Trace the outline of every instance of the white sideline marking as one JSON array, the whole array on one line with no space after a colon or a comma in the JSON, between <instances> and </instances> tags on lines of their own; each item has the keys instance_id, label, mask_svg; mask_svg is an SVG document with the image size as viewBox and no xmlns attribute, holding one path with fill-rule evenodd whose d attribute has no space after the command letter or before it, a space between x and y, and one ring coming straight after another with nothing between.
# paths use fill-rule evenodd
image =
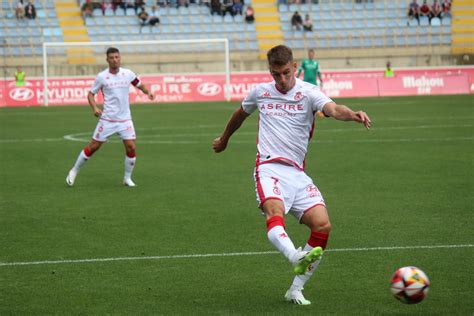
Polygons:
<instances>
[{"instance_id":1,"label":"white sideline marking","mask_svg":"<svg viewBox=\"0 0 474 316\"><path fill-rule=\"evenodd\" d=\"M16 266L37 265L56 264L79 263L92 263L99 262L122 261L154 260L177 259L203 258L212 257L248 256L267 255L279 254L278 251L267 251L263 252L249 252L227 253L203 254L178 255L160 256L127 257L103 258L80 259L60 260L33 261L31 262L0 262L0 267L5 266ZM456 245L437 245L403 246L381 247L359 248L339 248L326 250L326 252L350 252L373 251L398 250L430 249L462 248L470 248L474 247L474 244L460 244Z\"/></svg>"}]
</instances>

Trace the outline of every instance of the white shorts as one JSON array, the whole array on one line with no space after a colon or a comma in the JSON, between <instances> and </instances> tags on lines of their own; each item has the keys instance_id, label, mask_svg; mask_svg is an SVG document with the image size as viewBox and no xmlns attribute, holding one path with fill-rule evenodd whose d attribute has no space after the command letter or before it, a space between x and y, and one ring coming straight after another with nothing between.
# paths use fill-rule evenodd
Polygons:
<instances>
[{"instance_id":1,"label":"white shorts","mask_svg":"<svg viewBox=\"0 0 474 316\"><path fill-rule=\"evenodd\" d=\"M266 200L273 199L281 200L284 204L285 210L285 214L290 213L300 220L304 213L308 210L318 205L326 206L325 202L321 193L312 180L305 172L292 166L276 163L269 163L260 165L255 168L254 177L256 188L256 195L260 208Z\"/></svg>"},{"instance_id":2,"label":"white shorts","mask_svg":"<svg viewBox=\"0 0 474 316\"><path fill-rule=\"evenodd\" d=\"M135 140L136 136L133 121L129 120L122 122L114 122L103 120L99 120L99 121L92 137L95 141L103 142L107 141L109 137L117 133L122 140Z\"/></svg>"}]
</instances>

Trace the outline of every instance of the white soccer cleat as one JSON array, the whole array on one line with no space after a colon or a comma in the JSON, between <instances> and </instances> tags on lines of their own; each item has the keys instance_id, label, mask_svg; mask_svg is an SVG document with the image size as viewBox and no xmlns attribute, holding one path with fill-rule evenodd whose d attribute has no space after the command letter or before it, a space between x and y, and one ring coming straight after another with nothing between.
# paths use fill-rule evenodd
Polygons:
<instances>
[{"instance_id":1,"label":"white soccer cleat","mask_svg":"<svg viewBox=\"0 0 474 316\"><path fill-rule=\"evenodd\" d=\"M291 289L287 291L285 295L285 300L294 304L299 305L310 305L311 303L308 299L307 301L303 295L302 290L291 290Z\"/></svg>"},{"instance_id":2,"label":"white soccer cleat","mask_svg":"<svg viewBox=\"0 0 474 316\"><path fill-rule=\"evenodd\" d=\"M138 186L130 179L132 178L126 178L123 180L123 184L128 187L134 187Z\"/></svg>"},{"instance_id":3,"label":"white soccer cleat","mask_svg":"<svg viewBox=\"0 0 474 316\"><path fill-rule=\"evenodd\" d=\"M73 186L75 181L76 175L77 177L77 172L72 169L71 169L68 174L66 178L66 182L69 186Z\"/></svg>"},{"instance_id":4,"label":"white soccer cleat","mask_svg":"<svg viewBox=\"0 0 474 316\"><path fill-rule=\"evenodd\" d=\"M308 252L307 251L303 251L301 247L300 247L296 249L294 254L291 256L290 261L293 266L299 265L298 264L302 261L303 261Z\"/></svg>"}]
</instances>

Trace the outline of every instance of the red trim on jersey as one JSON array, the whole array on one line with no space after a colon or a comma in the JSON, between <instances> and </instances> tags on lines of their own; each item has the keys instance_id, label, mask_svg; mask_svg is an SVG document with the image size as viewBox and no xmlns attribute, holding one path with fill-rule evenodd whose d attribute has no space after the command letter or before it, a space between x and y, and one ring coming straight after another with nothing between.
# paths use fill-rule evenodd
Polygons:
<instances>
[{"instance_id":1,"label":"red trim on jersey","mask_svg":"<svg viewBox=\"0 0 474 316\"><path fill-rule=\"evenodd\" d=\"M329 236L329 234L328 233L312 231L310 235L309 239L307 243L313 248L318 246L322 248L323 250L326 249L327 244Z\"/></svg>"},{"instance_id":2,"label":"red trim on jersey","mask_svg":"<svg viewBox=\"0 0 474 316\"><path fill-rule=\"evenodd\" d=\"M135 77L134 81L133 79L131 83L131 84L136 87L137 87L140 82L141 81L137 78L139 77Z\"/></svg>"},{"instance_id":3,"label":"red trim on jersey","mask_svg":"<svg viewBox=\"0 0 474 316\"><path fill-rule=\"evenodd\" d=\"M98 120L103 120L109 122L115 123L119 123L124 122L131 121L131 119L121 120L113 120L101 118Z\"/></svg>"},{"instance_id":4,"label":"red trim on jersey","mask_svg":"<svg viewBox=\"0 0 474 316\"><path fill-rule=\"evenodd\" d=\"M261 184L260 179L258 168L258 161L259 157L257 154L257 164L255 170L256 187L258 196L260 201L261 201L260 206L264 203L262 202L265 201L265 195Z\"/></svg>"},{"instance_id":5,"label":"red trim on jersey","mask_svg":"<svg viewBox=\"0 0 474 316\"><path fill-rule=\"evenodd\" d=\"M273 216L266 221L267 228L267 232L268 232L273 228L277 226L283 226L281 227L285 228L285 222L283 217L279 216Z\"/></svg>"},{"instance_id":6,"label":"red trim on jersey","mask_svg":"<svg viewBox=\"0 0 474 316\"><path fill-rule=\"evenodd\" d=\"M89 149L87 145L86 147L84 147L83 151L85 155L87 158L87 159L92 156L92 154Z\"/></svg>"},{"instance_id":7,"label":"red trim on jersey","mask_svg":"<svg viewBox=\"0 0 474 316\"><path fill-rule=\"evenodd\" d=\"M257 163L260 165L266 164L269 163L279 163L290 166L293 166L302 171L304 171L304 167L299 166L297 163L289 159L282 157L278 157Z\"/></svg>"}]
</instances>

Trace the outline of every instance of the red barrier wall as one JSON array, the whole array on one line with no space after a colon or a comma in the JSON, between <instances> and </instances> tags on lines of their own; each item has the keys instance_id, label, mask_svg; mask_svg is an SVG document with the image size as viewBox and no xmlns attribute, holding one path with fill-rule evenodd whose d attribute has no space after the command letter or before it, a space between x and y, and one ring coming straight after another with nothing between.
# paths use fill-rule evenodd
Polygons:
<instances>
[{"instance_id":1,"label":"red barrier wall","mask_svg":"<svg viewBox=\"0 0 474 316\"><path fill-rule=\"evenodd\" d=\"M345 71L328 71L324 73L324 82L323 91L331 97L403 96L408 95L466 94L474 93L474 67L451 68L403 69L395 70L395 78L384 78L383 71L377 70ZM145 75L140 78L149 86L156 96L155 102L184 102L221 101L225 99L224 91L225 75L208 74L209 75ZM48 81L49 91L48 95L49 105L56 105L87 104L87 95L95 77L86 78L53 78ZM37 106L43 104L43 81L39 78L34 78L27 81L27 85L23 87L15 87L13 80L0 80L0 106ZM272 80L267 71L257 73L240 73L232 74L230 91L232 100L240 100L258 83ZM131 103L150 103L148 99L133 87L130 90Z\"/></svg>"}]
</instances>

